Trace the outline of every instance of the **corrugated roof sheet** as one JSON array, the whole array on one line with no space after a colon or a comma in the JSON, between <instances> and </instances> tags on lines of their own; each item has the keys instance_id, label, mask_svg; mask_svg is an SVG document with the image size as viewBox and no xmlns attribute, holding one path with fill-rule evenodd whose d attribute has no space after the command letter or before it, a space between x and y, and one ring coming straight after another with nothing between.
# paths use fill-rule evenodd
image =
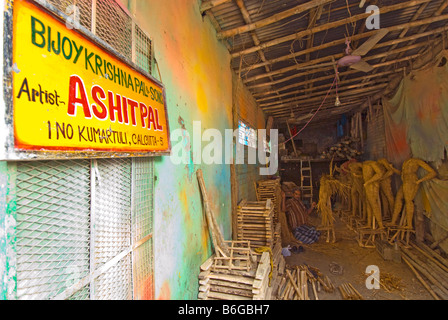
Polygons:
<instances>
[{"instance_id":1,"label":"corrugated roof sheet","mask_svg":"<svg viewBox=\"0 0 448 320\"><path fill-rule=\"evenodd\" d=\"M429 31L447 27L448 4L446 0L397 1L387 0L367 0L364 8L359 7L360 0L329 0L318 10L319 16L315 16L315 11L308 10L271 23L247 32L243 32L224 39L233 57L231 66L242 78L266 114L281 118L289 117L292 108L304 115L315 109L333 83L335 73L333 65L329 65L332 55L337 60L344 56L345 38L354 36L351 43L352 48L360 47L369 37L360 38L358 35L372 31L365 28L365 19L331 28L301 37L294 37L296 33L308 30L309 25L313 26L311 18L316 17L314 26L321 26L363 14L368 4L376 4L380 10L395 5L403 5L402 9L380 14L381 28L393 28L363 59L371 65L379 65L369 74L345 68L340 68L341 83L338 87L348 104L341 107L341 112L349 112L369 96L377 92L387 75L409 64L409 57L420 54L423 49L433 44L427 40L433 40L441 34ZM303 4L318 3L323 0L222 0L220 4L211 8L209 12L218 22L220 31L226 31L249 25L244 16L247 11L251 23L259 22ZM441 15L440 22L421 24L420 21L436 17ZM422 25L405 30L404 25L413 21ZM289 40L275 44L271 42L292 35ZM256 41L263 47L255 50ZM240 54L244 49L252 52ZM415 39L405 40L414 35ZM335 110L333 105L327 110ZM392 42L398 39L398 43Z\"/></svg>"}]
</instances>

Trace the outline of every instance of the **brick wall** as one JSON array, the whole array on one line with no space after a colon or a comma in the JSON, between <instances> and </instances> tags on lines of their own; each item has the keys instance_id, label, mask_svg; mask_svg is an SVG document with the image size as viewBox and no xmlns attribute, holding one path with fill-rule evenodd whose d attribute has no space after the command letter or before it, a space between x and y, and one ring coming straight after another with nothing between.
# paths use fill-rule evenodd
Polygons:
<instances>
[{"instance_id":1,"label":"brick wall","mask_svg":"<svg viewBox=\"0 0 448 320\"><path fill-rule=\"evenodd\" d=\"M365 145L365 149L364 160L377 160L383 158L387 156L386 151L385 127L384 116L382 108L374 111L373 116L370 121L366 121L362 124L367 125Z\"/></svg>"},{"instance_id":2,"label":"brick wall","mask_svg":"<svg viewBox=\"0 0 448 320\"><path fill-rule=\"evenodd\" d=\"M238 118L255 129L265 129L267 121L262 110L258 108L256 103L252 96L247 89L235 74L233 77L233 103L235 104L234 109L236 113L236 119L234 125L237 127ZM254 183L265 178L259 175L259 164L248 164L247 156L249 147L245 146L245 164L236 164L235 168L238 187L238 202L244 199L251 201L256 201L256 196Z\"/></svg>"}]
</instances>

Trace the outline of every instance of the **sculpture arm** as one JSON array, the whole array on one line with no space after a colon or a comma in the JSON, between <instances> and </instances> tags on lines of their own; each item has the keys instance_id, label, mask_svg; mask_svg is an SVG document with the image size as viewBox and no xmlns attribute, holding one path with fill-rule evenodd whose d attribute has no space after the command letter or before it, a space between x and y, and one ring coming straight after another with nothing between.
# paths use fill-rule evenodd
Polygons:
<instances>
[{"instance_id":1,"label":"sculpture arm","mask_svg":"<svg viewBox=\"0 0 448 320\"><path fill-rule=\"evenodd\" d=\"M380 180L383 178L383 172L379 166L377 164L373 163L371 165L375 172L375 174L371 179L364 183L366 184L363 185L367 185Z\"/></svg>"},{"instance_id":2,"label":"sculpture arm","mask_svg":"<svg viewBox=\"0 0 448 320\"><path fill-rule=\"evenodd\" d=\"M422 182L430 180L436 177L437 176L437 172L430 166L425 162L423 161L419 161L418 163L420 166L421 167L429 173L424 177L416 182L418 184L422 183Z\"/></svg>"},{"instance_id":3,"label":"sculpture arm","mask_svg":"<svg viewBox=\"0 0 448 320\"><path fill-rule=\"evenodd\" d=\"M385 174L383 175L382 179L386 179L390 177L394 174L394 171L390 170L387 170Z\"/></svg>"},{"instance_id":4,"label":"sculpture arm","mask_svg":"<svg viewBox=\"0 0 448 320\"><path fill-rule=\"evenodd\" d=\"M392 165L390 165L391 170L396 174L399 175L401 175L401 171L397 169Z\"/></svg>"}]
</instances>

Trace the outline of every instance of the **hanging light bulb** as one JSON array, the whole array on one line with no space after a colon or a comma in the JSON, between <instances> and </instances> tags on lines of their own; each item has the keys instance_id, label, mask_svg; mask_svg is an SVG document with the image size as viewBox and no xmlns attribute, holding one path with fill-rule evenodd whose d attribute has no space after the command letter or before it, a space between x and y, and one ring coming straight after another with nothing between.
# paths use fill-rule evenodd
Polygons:
<instances>
[{"instance_id":1,"label":"hanging light bulb","mask_svg":"<svg viewBox=\"0 0 448 320\"><path fill-rule=\"evenodd\" d=\"M341 106L341 102L339 98L339 96L336 96L335 106L337 107Z\"/></svg>"}]
</instances>

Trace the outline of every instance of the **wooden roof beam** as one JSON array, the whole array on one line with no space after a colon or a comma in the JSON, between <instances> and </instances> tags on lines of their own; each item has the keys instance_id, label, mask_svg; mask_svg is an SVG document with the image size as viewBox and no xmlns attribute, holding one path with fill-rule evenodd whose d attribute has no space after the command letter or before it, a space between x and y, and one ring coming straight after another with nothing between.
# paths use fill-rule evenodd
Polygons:
<instances>
[{"instance_id":1,"label":"wooden roof beam","mask_svg":"<svg viewBox=\"0 0 448 320\"><path fill-rule=\"evenodd\" d=\"M235 36L236 35L255 30L262 27L266 26L284 19L294 15L300 14L309 10L335 1L336 0L312 0L302 4L295 7L273 15L267 18L251 23L247 24L243 26L219 32L217 35L219 39L223 39Z\"/></svg>"},{"instance_id":2,"label":"wooden roof beam","mask_svg":"<svg viewBox=\"0 0 448 320\"><path fill-rule=\"evenodd\" d=\"M356 15L348 18L332 22L322 25L290 35L272 40L253 47L242 50L231 54L232 58L235 58L247 54L255 52L261 49L263 49L296 39L299 39L304 37L309 36L315 33L324 31L342 26L346 24L355 22L359 20L368 18L372 13L364 13L362 14ZM381 7L381 13L383 14L422 4L432 0L412 0L401 3L389 6Z\"/></svg>"},{"instance_id":3,"label":"wooden roof beam","mask_svg":"<svg viewBox=\"0 0 448 320\"><path fill-rule=\"evenodd\" d=\"M400 53L419 48L423 46L424 47L432 43L432 41L428 41L423 44L415 44L410 46L397 49L368 57L362 60L367 61L374 60L379 58L386 57L392 54ZM305 81L295 85L296 86L305 86L307 85L309 81ZM369 74L368 74L362 78L366 80L370 79ZM272 92L270 93L261 93L264 95L271 94ZM284 90L280 89L275 91L275 92L282 91ZM334 75L328 78L331 79L335 76ZM274 97L269 98L271 99L278 98L276 97L278 96ZM349 74L346 73L342 74L344 75L344 76ZM374 69L378 70L380 69L376 68ZM357 74L360 71L356 71ZM259 101L261 100L257 99L255 100ZM310 80L313 81L314 83L314 80ZM342 84L343 82L339 83ZM294 86L291 87L294 88ZM289 93L292 94L294 93Z\"/></svg>"},{"instance_id":4,"label":"wooden roof beam","mask_svg":"<svg viewBox=\"0 0 448 320\"><path fill-rule=\"evenodd\" d=\"M343 39L337 40L318 46L305 50L303 50L297 53L288 55L267 61L266 63L271 65L280 62L299 57L308 53L321 50L338 45L345 43L345 38ZM400 25L389 27L387 28L392 32L409 28L427 25L432 24L430 23L446 20L448 20L448 15L441 15L436 17L432 17L424 19L406 23ZM399 39L395 39L387 42L376 44L375 49L380 47L389 46L400 43L404 41L408 41L415 40L419 38L424 37L433 33L440 33L446 31L447 27L446 26L427 32L423 32L412 36L406 37ZM375 30L353 36L353 39L357 39L369 37L379 32ZM262 63L251 66L251 68L255 69L264 65ZM240 71L248 71L243 69Z\"/></svg>"},{"instance_id":5,"label":"wooden roof beam","mask_svg":"<svg viewBox=\"0 0 448 320\"><path fill-rule=\"evenodd\" d=\"M366 86L370 84L376 84L384 82L388 82L387 78L380 79L367 82L361 82L362 77L358 78L346 80L339 83L339 89L351 89L356 88L362 86ZM295 100L296 96L285 100L269 102L260 103L262 101L258 100L259 104L259 107L263 107L271 105L274 105L278 103L284 103ZM295 94L302 93L309 93L301 96L313 96L313 94L309 94L313 91L311 88L307 88L300 91L296 91ZM314 87L315 90L324 89L328 89L330 84L326 84ZM381 74L391 74L394 72L389 71ZM381 76L375 75L370 78L379 77ZM288 95L292 95L294 93L288 93ZM272 97L269 99L273 99L276 97Z\"/></svg>"},{"instance_id":6,"label":"wooden roof beam","mask_svg":"<svg viewBox=\"0 0 448 320\"><path fill-rule=\"evenodd\" d=\"M343 110L345 111L346 108L355 108L361 106L366 100L368 96L362 96L361 98L351 99L345 100L343 106L335 107L334 100L329 101L322 105L320 110L318 114L321 115L326 111ZM302 106L299 114L297 110L293 110L296 118L299 118L311 114L315 114L317 110L320 106L320 104L313 103L306 106ZM265 113L271 116L278 120L283 119L281 120L286 120L290 117L291 109L286 109L284 110L278 111L274 113ZM305 122L309 120L309 118L303 121Z\"/></svg>"},{"instance_id":7,"label":"wooden roof beam","mask_svg":"<svg viewBox=\"0 0 448 320\"><path fill-rule=\"evenodd\" d=\"M389 71L374 74L364 75L363 76L345 80L340 82L339 85L341 86L349 83L358 82L366 78L371 79L379 77L384 77L393 74L397 72L402 72L405 68L401 68L396 70L387 70ZM303 89L292 92L288 92L277 96L271 96L257 99L257 95L253 94L253 95L257 102L261 102L293 94L297 94L303 92L311 91L311 89ZM317 82L321 81L334 79L334 75L327 76L316 78L309 81L311 82ZM328 83L314 88L320 88L326 86L328 89ZM360 72L352 72L350 73L341 73L339 74L348 75ZM258 95L264 94L263 93L259 93Z\"/></svg>"},{"instance_id":8,"label":"wooden roof beam","mask_svg":"<svg viewBox=\"0 0 448 320\"><path fill-rule=\"evenodd\" d=\"M208 10L225 3L232 1L233 0L209 0L207 1L203 1L200 7L200 10L201 14Z\"/></svg>"},{"instance_id":9,"label":"wooden roof beam","mask_svg":"<svg viewBox=\"0 0 448 320\"><path fill-rule=\"evenodd\" d=\"M294 101L287 103L270 107L265 107L261 109L265 112L268 111L271 113L277 110L281 110L285 108L288 110L292 109L290 108L302 104L300 103L317 102L322 101L326 96L328 100L336 98L336 93L334 92L327 95L327 92L322 92L321 95L312 97L313 98L298 99ZM388 84L384 83L375 86L364 88L352 90L352 89L347 90L338 92L339 97L348 97L354 95L358 95L364 93L370 94L375 92L375 90L380 90L386 88Z\"/></svg>"}]
</instances>

